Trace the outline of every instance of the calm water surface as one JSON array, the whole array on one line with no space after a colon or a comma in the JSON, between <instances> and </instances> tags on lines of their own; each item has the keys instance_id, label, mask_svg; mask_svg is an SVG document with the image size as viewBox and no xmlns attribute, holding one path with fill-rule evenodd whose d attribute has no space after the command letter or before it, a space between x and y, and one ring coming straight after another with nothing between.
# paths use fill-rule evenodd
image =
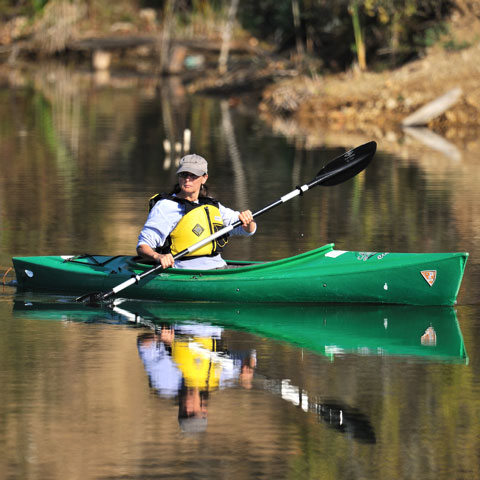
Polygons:
<instances>
[{"instance_id":1,"label":"calm water surface","mask_svg":"<svg viewBox=\"0 0 480 480\"><path fill-rule=\"evenodd\" d=\"M475 479L480 477L479 312L480 195L477 190L480 174L479 153L462 146L448 155L427 147L411 136L400 139L395 156L382 138L329 139L327 135L310 138L291 130L287 122L264 123L256 112L236 102L188 95L179 81L160 83L157 79L115 78L103 83L86 73L39 69L34 76L14 74L0 90L0 268L4 284L10 282L11 256L86 253L133 254L138 233L146 217L148 197L173 185L177 154L165 154L164 139L182 149L185 128L191 130L190 149L209 158L211 192L227 206L257 210L314 177L323 165L346 149L371 140L378 141L378 153L367 171L345 184L314 190L260 217L257 235L250 239L232 239L227 258L273 260L332 242L339 248L363 251L468 251L470 256L456 308L371 307L367 306L191 306L118 300L114 305L95 308L75 303L72 298L17 292L11 285L0 286L0 471L5 479L291 478L296 479Z\"/></svg>"}]
</instances>

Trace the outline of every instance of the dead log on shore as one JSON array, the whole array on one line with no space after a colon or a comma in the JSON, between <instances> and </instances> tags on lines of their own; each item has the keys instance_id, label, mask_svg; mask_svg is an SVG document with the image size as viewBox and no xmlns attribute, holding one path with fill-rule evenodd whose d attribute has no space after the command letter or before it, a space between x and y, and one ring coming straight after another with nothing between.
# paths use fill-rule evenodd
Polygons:
<instances>
[{"instance_id":1,"label":"dead log on shore","mask_svg":"<svg viewBox=\"0 0 480 480\"><path fill-rule=\"evenodd\" d=\"M102 50L107 51L135 49L144 46L158 48L161 40L160 35L124 35L100 37L92 37L77 39L70 39L65 44L65 51L83 51L87 52L91 51ZM184 47L189 51L210 53L218 55L221 49L221 43L218 41L203 39L204 40L176 38L171 41L172 46L179 46ZM0 53L4 53L9 54L14 48L33 54L37 53L45 56L45 52L42 52L37 42L30 38L25 38L23 40L0 46ZM251 46L246 42L240 42L231 42L229 49L231 53L240 54L251 54L266 58L270 53L258 47Z\"/></svg>"},{"instance_id":2,"label":"dead log on shore","mask_svg":"<svg viewBox=\"0 0 480 480\"><path fill-rule=\"evenodd\" d=\"M428 124L428 122L441 115L455 104L460 98L463 93L461 88L457 87L449 91L445 94L431 102L428 103L407 117L402 122L402 126L407 127L420 126Z\"/></svg>"},{"instance_id":3,"label":"dead log on shore","mask_svg":"<svg viewBox=\"0 0 480 480\"><path fill-rule=\"evenodd\" d=\"M136 48L143 46L156 45L158 41L158 37L153 35L130 35L126 36L98 37L92 37L68 41L66 47L70 50L87 51L104 50L127 49Z\"/></svg>"},{"instance_id":4,"label":"dead log on shore","mask_svg":"<svg viewBox=\"0 0 480 480\"><path fill-rule=\"evenodd\" d=\"M138 48L145 48L154 55L160 55L161 41L161 36L157 34L131 35L94 36L85 38L73 38L66 40L63 50L57 51L54 55L67 55L73 52L81 52L87 56L93 56L96 51L115 53L113 52L126 53L130 51L136 52ZM45 58L52 55L42 49L40 44L31 36L6 45L0 45L0 61L2 56L14 60L24 55L32 59L37 58ZM218 40L179 38L170 40L170 51L174 53L176 49L181 49L186 52L208 55L218 57L221 50L221 44ZM250 42L231 41L229 45L229 54L242 55L251 55L261 58L267 58L269 53L260 47L248 44Z\"/></svg>"}]
</instances>

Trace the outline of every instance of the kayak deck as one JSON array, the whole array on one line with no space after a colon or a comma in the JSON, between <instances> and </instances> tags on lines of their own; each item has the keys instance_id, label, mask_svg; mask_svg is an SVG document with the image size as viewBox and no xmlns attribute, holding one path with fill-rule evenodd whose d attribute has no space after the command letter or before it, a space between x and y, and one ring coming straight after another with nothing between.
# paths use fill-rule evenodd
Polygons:
<instances>
[{"instance_id":1,"label":"kayak deck","mask_svg":"<svg viewBox=\"0 0 480 480\"><path fill-rule=\"evenodd\" d=\"M288 303L373 303L427 305L453 305L456 301L469 253L409 253L361 252L334 250L332 243L320 248L291 257L269 262L233 262L237 268L210 270L171 269L150 275L123 291L121 297L176 301ZM131 256L88 255L80 257L64 256L18 257L13 259L19 288L79 294L95 291L107 291L127 280L150 269L151 265L139 263Z\"/></svg>"}]
</instances>

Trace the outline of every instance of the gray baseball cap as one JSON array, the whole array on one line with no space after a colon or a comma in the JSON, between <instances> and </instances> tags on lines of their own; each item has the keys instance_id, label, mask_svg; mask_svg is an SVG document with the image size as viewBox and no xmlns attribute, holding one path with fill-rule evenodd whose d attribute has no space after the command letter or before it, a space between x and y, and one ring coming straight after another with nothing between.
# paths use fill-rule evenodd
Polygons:
<instances>
[{"instance_id":1,"label":"gray baseball cap","mask_svg":"<svg viewBox=\"0 0 480 480\"><path fill-rule=\"evenodd\" d=\"M198 176L201 176L208 173L208 164L206 160L202 156L195 154L190 154L185 156L180 160L179 167L176 173L187 172L192 173Z\"/></svg>"}]
</instances>

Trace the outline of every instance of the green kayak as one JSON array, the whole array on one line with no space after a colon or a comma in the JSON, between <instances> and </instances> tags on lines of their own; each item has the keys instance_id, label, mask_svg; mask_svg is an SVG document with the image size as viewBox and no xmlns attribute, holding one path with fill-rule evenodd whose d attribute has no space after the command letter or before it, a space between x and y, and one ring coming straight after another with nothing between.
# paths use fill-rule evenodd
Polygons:
<instances>
[{"instance_id":1,"label":"green kayak","mask_svg":"<svg viewBox=\"0 0 480 480\"><path fill-rule=\"evenodd\" d=\"M268 262L229 262L233 268L198 271L194 270L172 269L149 275L122 291L122 297L158 300L252 303L365 303L427 305L453 305L456 301L468 255L467 253L408 253L362 252L335 250L333 243L296 256ZM118 285L151 269L151 265L140 263L132 256L83 255L79 256L46 256L13 258L19 290L41 290L53 293L71 293L75 295L112 289Z\"/></svg>"}]
</instances>

